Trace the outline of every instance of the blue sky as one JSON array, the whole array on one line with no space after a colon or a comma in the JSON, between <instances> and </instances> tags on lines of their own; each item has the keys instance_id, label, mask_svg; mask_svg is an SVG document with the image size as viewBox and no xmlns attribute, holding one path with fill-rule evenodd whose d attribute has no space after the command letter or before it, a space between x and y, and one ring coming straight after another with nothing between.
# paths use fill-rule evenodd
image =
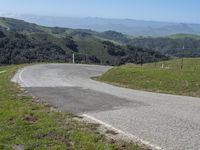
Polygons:
<instances>
[{"instance_id":1,"label":"blue sky","mask_svg":"<svg viewBox=\"0 0 200 150\"><path fill-rule=\"evenodd\" d=\"M200 0L0 0L0 13L25 14L41 15L52 16L61 16L84 17L94 17L115 18L124 18L144 20L164 21L179 22L185 22L200 23Z\"/></svg>"}]
</instances>

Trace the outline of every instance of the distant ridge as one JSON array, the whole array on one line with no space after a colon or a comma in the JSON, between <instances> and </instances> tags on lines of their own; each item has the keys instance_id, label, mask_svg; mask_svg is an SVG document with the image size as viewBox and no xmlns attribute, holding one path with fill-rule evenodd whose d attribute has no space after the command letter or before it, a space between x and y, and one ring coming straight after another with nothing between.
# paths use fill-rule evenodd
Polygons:
<instances>
[{"instance_id":1,"label":"distant ridge","mask_svg":"<svg viewBox=\"0 0 200 150\"><path fill-rule=\"evenodd\" d=\"M19 19L23 19L26 21L39 24L40 25L42 25L54 27L56 26L60 27L64 27L82 29L90 29L95 31L102 32L110 30L116 31L125 34L133 36L151 36L155 37L168 36L174 34L193 34L200 35L200 24L178 23L163 22L153 21L148 21L129 19L114 19L98 18L86 17L88 18L68 17L52 17L44 16L24 15L17 15L19 16L15 16Z\"/></svg>"}]
</instances>

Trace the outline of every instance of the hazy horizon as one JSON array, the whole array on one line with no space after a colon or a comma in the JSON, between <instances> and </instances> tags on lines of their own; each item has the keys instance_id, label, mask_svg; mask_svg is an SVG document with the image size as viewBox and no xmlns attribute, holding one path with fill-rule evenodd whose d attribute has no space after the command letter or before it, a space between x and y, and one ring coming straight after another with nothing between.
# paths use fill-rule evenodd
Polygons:
<instances>
[{"instance_id":1,"label":"hazy horizon","mask_svg":"<svg viewBox=\"0 0 200 150\"><path fill-rule=\"evenodd\" d=\"M111 1L101 0L84 0L86 1L76 0L72 1L68 0L58 0L60 1L46 0L41 1L37 0L28 0L30 1L23 0L19 1L15 0L8 0L6 1L0 0L1 3L0 8L0 16L4 16L6 14L11 15L10 17L16 18L17 15L23 15L25 14L37 16L62 17L70 17L89 18L87 17L96 18L121 19L129 19L145 21L167 22L178 23L189 23L200 24L199 12L198 3L200 3L196 0L185 1L177 0L162 1L158 0L152 0L151 2L147 0L121 0L117 1L109 0Z\"/></svg>"},{"instance_id":2,"label":"hazy horizon","mask_svg":"<svg viewBox=\"0 0 200 150\"><path fill-rule=\"evenodd\" d=\"M117 18L112 17L114 18L108 17L103 17L87 16L60 16L47 15L43 15L27 14L29 13L25 14L18 14L8 13L4 13L0 12L0 17L4 17L16 19L20 19L24 20L22 16L26 16L41 17L45 17L60 18L81 18L79 19L84 18L82 19L87 18L106 19L121 20L134 20L138 21L151 22L169 23L177 23L175 24L179 23L194 24L200 24L200 22L185 22L173 21L169 21L153 20L142 19L128 18L119 18L115 17Z\"/></svg>"}]
</instances>

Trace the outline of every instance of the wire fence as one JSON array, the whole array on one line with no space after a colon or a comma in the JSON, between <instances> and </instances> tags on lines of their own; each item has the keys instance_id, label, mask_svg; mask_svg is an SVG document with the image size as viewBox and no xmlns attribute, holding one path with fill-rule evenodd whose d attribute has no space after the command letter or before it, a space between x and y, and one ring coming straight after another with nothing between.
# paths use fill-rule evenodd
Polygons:
<instances>
[{"instance_id":1,"label":"wire fence","mask_svg":"<svg viewBox=\"0 0 200 150\"><path fill-rule=\"evenodd\" d=\"M158 69L163 69L172 70L176 70L191 71L200 71L200 61L198 62L194 62L190 63L188 62L184 62L184 59L182 63L182 60L178 60L180 61L174 61L176 62L170 61L162 62L154 63L154 66L152 63L151 66L153 66Z\"/></svg>"}]
</instances>

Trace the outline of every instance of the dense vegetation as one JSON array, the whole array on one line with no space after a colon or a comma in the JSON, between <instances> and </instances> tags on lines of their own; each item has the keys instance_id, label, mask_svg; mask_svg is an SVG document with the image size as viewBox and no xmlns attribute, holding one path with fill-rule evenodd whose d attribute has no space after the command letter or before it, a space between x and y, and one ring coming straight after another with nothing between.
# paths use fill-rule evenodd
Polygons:
<instances>
[{"instance_id":1,"label":"dense vegetation","mask_svg":"<svg viewBox=\"0 0 200 150\"><path fill-rule=\"evenodd\" d=\"M146 64L141 67L141 66L131 64L118 67L114 68L107 72L105 74L98 78L98 80L102 81L116 85L134 89L150 91L155 92L167 93L174 94L191 96L200 97L200 80L199 76L200 72L200 58L195 58L191 59L184 59L183 68L181 70L181 65L182 59L176 59L168 61L163 62Z\"/></svg>"},{"instance_id":2,"label":"dense vegetation","mask_svg":"<svg viewBox=\"0 0 200 150\"><path fill-rule=\"evenodd\" d=\"M102 34L89 30L76 30L65 28L54 27L54 28L40 26L22 21L13 19L4 18L0 18L0 64L17 64L21 63L44 62L68 62L72 61L72 53L75 53L75 61L79 63L92 63L108 65L118 65L130 62L135 63L143 63L164 60L168 58L160 53L152 50L139 48L134 46L129 46L117 44L116 42L110 42L108 37L104 38L105 34L103 32ZM114 33L113 37L120 38L123 34Z\"/></svg>"}]
</instances>

